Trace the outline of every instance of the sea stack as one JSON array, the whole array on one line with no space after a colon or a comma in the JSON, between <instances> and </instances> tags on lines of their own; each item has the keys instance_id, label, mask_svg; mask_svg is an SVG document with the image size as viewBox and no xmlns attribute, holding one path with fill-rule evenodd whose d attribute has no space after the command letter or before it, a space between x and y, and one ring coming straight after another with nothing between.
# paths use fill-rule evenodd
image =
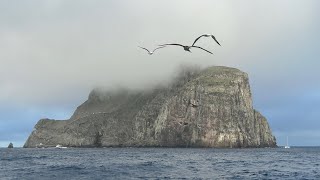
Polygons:
<instances>
[{"instance_id":1,"label":"sea stack","mask_svg":"<svg viewBox=\"0 0 320 180\"><path fill-rule=\"evenodd\" d=\"M36 147L42 144L48 147L54 147L58 144L69 147L203 147L226 148L269 147L276 147L276 141L265 117L253 108L248 76L246 73L234 68L214 66L200 71L186 71L169 86L156 88L152 90L138 91L123 89L106 91L95 88L90 94L88 100L79 106L69 120L42 119L35 125L35 129L31 134L23 147L29 148Z\"/></svg>"},{"instance_id":2,"label":"sea stack","mask_svg":"<svg viewBox=\"0 0 320 180\"><path fill-rule=\"evenodd\" d=\"M13 143L10 142L8 146L8 148L13 148Z\"/></svg>"}]
</instances>

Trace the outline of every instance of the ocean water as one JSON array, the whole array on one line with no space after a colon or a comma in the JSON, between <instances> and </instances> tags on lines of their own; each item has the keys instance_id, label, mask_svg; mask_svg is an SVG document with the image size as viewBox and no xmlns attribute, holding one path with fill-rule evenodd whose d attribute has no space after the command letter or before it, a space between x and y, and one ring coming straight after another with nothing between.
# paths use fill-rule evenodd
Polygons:
<instances>
[{"instance_id":1,"label":"ocean water","mask_svg":"<svg viewBox=\"0 0 320 180\"><path fill-rule=\"evenodd\" d=\"M93 179L320 179L320 148L301 148L288 149L278 148L248 149L219 149L205 148L201 149L195 148L100 148L82 149L78 148L58 149L30 149L16 148L12 149L0 148L0 179Z\"/></svg>"}]
</instances>

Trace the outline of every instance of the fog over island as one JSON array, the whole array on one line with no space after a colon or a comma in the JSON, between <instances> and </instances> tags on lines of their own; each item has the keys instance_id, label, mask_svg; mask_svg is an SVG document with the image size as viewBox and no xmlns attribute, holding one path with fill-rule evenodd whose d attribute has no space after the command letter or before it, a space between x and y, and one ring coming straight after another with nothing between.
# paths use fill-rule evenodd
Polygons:
<instances>
[{"instance_id":1,"label":"fog over island","mask_svg":"<svg viewBox=\"0 0 320 180\"><path fill-rule=\"evenodd\" d=\"M68 119L77 106L87 99L88 94L94 87L102 86L106 88L127 87L133 89L146 89L158 84L167 83L181 65L194 64L203 67L218 65L234 67L248 73L255 107L266 116L279 145L285 144L286 136L290 136L290 145L320 145L319 119L320 95L319 73L320 21L319 1L313 0L302 1L292 0L259 2L253 1L230 2L226 1L204 1L198 2L189 0L165 1L130 0L116 1L55 1L0 1L0 90L0 147L6 147L12 141L15 147L23 145L39 118ZM213 41L205 38L198 41L199 45L213 52L214 55L195 49L190 53L184 51L179 47L161 48L151 57L137 45L153 50L158 44L171 43L191 44L195 38L204 33L213 33L222 46L218 46Z\"/></svg>"}]
</instances>

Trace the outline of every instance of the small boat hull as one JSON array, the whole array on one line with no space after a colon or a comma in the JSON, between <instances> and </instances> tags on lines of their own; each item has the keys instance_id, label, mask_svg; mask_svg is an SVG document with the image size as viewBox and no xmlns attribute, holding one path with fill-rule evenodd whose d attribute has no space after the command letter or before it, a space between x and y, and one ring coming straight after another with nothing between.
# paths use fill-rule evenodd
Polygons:
<instances>
[{"instance_id":1,"label":"small boat hull","mask_svg":"<svg viewBox=\"0 0 320 180\"><path fill-rule=\"evenodd\" d=\"M68 147L64 147L60 145L58 145L54 148L61 149L66 149Z\"/></svg>"}]
</instances>

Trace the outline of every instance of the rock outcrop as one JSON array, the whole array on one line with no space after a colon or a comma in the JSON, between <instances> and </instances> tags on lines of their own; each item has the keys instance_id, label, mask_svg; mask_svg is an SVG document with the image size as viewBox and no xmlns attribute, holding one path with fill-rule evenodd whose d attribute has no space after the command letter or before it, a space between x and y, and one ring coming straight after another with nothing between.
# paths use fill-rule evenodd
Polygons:
<instances>
[{"instance_id":1,"label":"rock outcrop","mask_svg":"<svg viewBox=\"0 0 320 180\"><path fill-rule=\"evenodd\" d=\"M124 89L113 91L101 91L97 88L91 92L87 101L80 105L69 120L60 120L42 119L36 124L35 129L31 134L23 147L36 147L40 145L50 147L60 144L64 146L75 147L197 147L219 147L223 148L258 147L276 147L276 141L266 119L257 111L253 109L251 93L247 74L236 69L225 67L211 67L202 71L196 72L186 72L171 85L147 91L132 91Z\"/></svg>"},{"instance_id":2,"label":"rock outcrop","mask_svg":"<svg viewBox=\"0 0 320 180\"><path fill-rule=\"evenodd\" d=\"M8 148L13 148L13 143L10 142L8 146Z\"/></svg>"}]
</instances>

